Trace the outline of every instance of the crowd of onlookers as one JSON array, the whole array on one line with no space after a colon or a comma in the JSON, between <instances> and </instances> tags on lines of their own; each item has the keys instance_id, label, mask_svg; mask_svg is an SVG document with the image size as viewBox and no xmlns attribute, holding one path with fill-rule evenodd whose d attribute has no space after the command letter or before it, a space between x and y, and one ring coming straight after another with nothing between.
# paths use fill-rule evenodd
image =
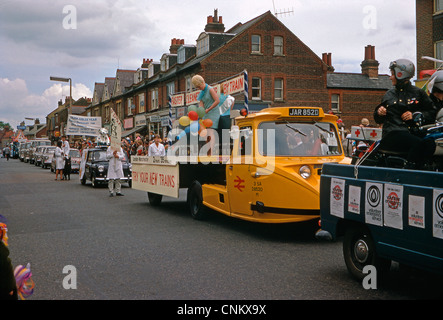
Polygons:
<instances>
[{"instance_id":1,"label":"crowd of onlookers","mask_svg":"<svg viewBox=\"0 0 443 320\"><path fill-rule=\"evenodd\" d=\"M148 135L144 137L136 133L135 139L126 138L122 139L122 147L123 151L127 154L129 158L133 155L144 156L148 156L149 146L155 142L155 136L160 136L152 134ZM168 142L166 137L161 139L160 143L163 144L165 151L168 147Z\"/></svg>"},{"instance_id":2,"label":"crowd of onlookers","mask_svg":"<svg viewBox=\"0 0 443 320\"><path fill-rule=\"evenodd\" d=\"M134 138L131 139L130 137L122 138L121 143L123 151L124 151L129 159L130 159L132 155L144 156L148 155L149 146L155 142L155 136L159 136L152 133L148 135L144 136L137 133ZM97 144L95 140L78 140L72 143L70 147L77 149L82 153L82 150L89 148L95 147ZM162 143L166 151L168 147L168 142L166 137L161 140L161 145Z\"/></svg>"}]
</instances>

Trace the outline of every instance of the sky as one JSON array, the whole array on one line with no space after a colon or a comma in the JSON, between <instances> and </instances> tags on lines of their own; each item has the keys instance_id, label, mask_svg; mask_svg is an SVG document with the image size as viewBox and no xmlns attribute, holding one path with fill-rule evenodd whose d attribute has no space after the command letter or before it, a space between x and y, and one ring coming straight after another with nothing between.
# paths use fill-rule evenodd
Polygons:
<instances>
[{"instance_id":1,"label":"sky","mask_svg":"<svg viewBox=\"0 0 443 320\"><path fill-rule=\"evenodd\" d=\"M0 120L16 128L23 120L27 126L34 122L24 118L39 118L41 123L45 123L47 115L57 107L57 102L69 95L69 83L49 81L50 76L72 78L73 98L88 97L92 98L95 82L104 82L105 77L114 77L118 68L135 70L141 66L143 59L159 61L163 53L168 53L172 38L184 39L186 44L196 44L196 39L204 29L207 18L217 9L227 30L239 22L244 23L268 11L276 13L281 22L316 54L321 58L323 52L331 53L335 72L361 72L360 64L364 58L364 46L375 45L375 55L380 64L378 73L387 75L389 62L399 58L406 58L416 62L415 0L409 0L201 0L167 0L163 1L145 0L0 0Z\"/></svg>"}]
</instances>

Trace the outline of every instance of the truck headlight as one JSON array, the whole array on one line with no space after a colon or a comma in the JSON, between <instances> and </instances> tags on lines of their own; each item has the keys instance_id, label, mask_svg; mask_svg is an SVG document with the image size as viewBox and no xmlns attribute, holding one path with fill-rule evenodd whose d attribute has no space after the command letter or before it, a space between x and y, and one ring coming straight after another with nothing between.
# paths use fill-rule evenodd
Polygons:
<instances>
[{"instance_id":1,"label":"truck headlight","mask_svg":"<svg viewBox=\"0 0 443 320\"><path fill-rule=\"evenodd\" d=\"M103 172L104 170L104 166L98 166L98 170L99 172Z\"/></svg>"},{"instance_id":2,"label":"truck headlight","mask_svg":"<svg viewBox=\"0 0 443 320\"><path fill-rule=\"evenodd\" d=\"M310 170L309 166L303 165L305 166L300 167L299 172L300 175L305 179L309 178L311 174L311 170Z\"/></svg>"}]
</instances>

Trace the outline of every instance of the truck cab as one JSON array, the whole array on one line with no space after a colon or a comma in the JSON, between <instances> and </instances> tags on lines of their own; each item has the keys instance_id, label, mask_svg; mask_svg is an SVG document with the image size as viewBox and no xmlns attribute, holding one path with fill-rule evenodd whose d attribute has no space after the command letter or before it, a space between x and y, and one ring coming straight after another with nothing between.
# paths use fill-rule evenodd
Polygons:
<instances>
[{"instance_id":1,"label":"truck cab","mask_svg":"<svg viewBox=\"0 0 443 320\"><path fill-rule=\"evenodd\" d=\"M209 208L229 216L250 221L266 223L278 223L299 222L319 218L319 194L322 165L327 162L341 163L346 161L339 137L335 115L325 114L321 108L307 107L283 107L281 108L268 108L256 113L236 117L234 124L228 131L229 140L222 139L220 153L206 154L205 145L200 146L196 161L185 161L173 152L169 152L167 157L160 159L149 157L133 157L133 188L147 191L150 203L156 205L160 204L162 195L178 197L178 188L188 188L187 200L191 214L196 219L204 218ZM169 181L174 181L174 190L165 190L165 184L160 185L150 177L154 172L169 177ZM226 132L221 135L226 138Z\"/></svg>"}]
</instances>

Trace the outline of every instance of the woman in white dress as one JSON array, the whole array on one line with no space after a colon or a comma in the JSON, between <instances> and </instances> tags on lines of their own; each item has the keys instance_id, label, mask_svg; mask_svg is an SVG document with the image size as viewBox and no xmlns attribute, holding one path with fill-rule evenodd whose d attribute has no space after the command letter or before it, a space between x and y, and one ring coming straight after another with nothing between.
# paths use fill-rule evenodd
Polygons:
<instances>
[{"instance_id":1,"label":"woman in white dress","mask_svg":"<svg viewBox=\"0 0 443 320\"><path fill-rule=\"evenodd\" d=\"M63 180L63 173L64 165L63 152L61 148L62 146L62 141L59 140L57 143L57 146L54 152L55 162L55 169L56 174L55 179L56 181L59 173L60 175L60 180Z\"/></svg>"}]
</instances>

